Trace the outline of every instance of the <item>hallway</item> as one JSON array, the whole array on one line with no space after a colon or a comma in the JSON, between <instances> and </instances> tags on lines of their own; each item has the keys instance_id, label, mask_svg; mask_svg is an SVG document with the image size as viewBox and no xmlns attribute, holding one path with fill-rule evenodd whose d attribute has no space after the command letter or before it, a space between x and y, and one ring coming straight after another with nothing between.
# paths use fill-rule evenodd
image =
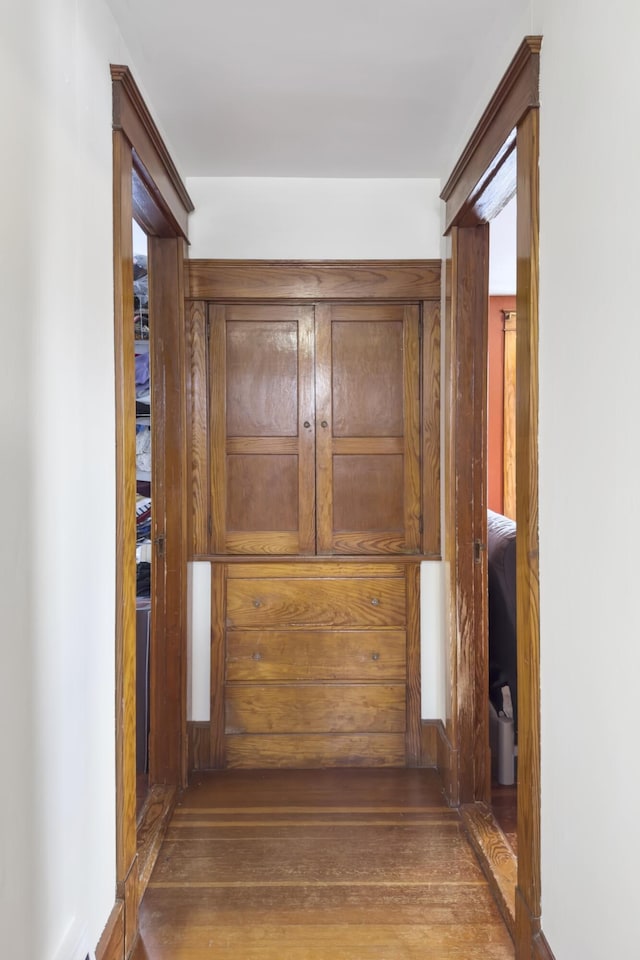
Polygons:
<instances>
[{"instance_id":1,"label":"hallway","mask_svg":"<svg viewBox=\"0 0 640 960\"><path fill-rule=\"evenodd\" d=\"M415 960L513 960L514 948L474 855L465 838L456 812L445 805L437 772L423 769L333 769L329 770L297 770L225 771L198 775L177 805L141 906L140 937L132 960Z\"/></svg>"}]
</instances>

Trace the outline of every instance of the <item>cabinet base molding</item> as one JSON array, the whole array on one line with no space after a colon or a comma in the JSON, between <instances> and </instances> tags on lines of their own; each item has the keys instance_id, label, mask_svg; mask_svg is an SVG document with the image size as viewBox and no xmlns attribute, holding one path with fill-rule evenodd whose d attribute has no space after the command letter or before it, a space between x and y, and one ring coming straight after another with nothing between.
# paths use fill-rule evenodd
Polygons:
<instances>
[{"instance_id":1,"label":"cabinet base molding","mask_svg":"<svg viewBox=\"0 0 640 960\"><path fill-rule=\"evenodd\" d=\"M187 728L188 758L188 769L189 773L202 771L210 768L210 721L187 721Z\"/></svg>"},{"instance_id":2,"label":"cabinet base molding","mask_svg":"<svg viewBox=\"0 0 640 960\"><path fill-rule=\"evenodd\" d=\"M116 900L103 932L97 945L95 952L96 960L124 960L124 944L125 940L124 931L124 900Z\"/></svg>"},{"instance_id":3,"label":"cabinet base molding","mask_svg":"<svg viewBox=\"0 0 640 960\"><path fill-rule=\"evenodd\" d=\"M421 719L420 742L420 766L428 768L438 768L438 743L440 735L439 727L443 727L441 720L431 720Z\"/></svg>"},{"instance_id":4,"label":"cabinet base molding","mask_svg":"<svg viewBox=\"0 0 640 960\"><path fill-rule=\"evenodd\" d=\"M458 752L452 745L445 726L441 720L425 722L433 725L436 733L436 741L435 745L436 755L436 766L442 780L446 799L449 805L454 807L459 805L458 764Z\"/></svg>"}]
</instances>

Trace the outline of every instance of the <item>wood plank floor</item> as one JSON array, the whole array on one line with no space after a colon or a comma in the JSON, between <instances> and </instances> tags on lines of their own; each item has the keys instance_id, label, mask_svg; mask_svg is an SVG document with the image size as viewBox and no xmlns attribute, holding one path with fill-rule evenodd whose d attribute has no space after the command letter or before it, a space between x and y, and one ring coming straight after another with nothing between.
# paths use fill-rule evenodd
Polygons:
<instances>
[{"instance_id":1,"label":"wood plank floor","mask_svg":"<svg viewBox=\"0 0 640 960\"><path fill-rule=\"evenodd\" d=\"M176 807L140 910L141 935L132 958L138 960L415 960L514 960L514 948L472 850L466 840L457 813L444 805L438 775L432 770L385 769L381 770L334 769L293 771L225 771L199 776Z\"/></svg>"}]
</instances>

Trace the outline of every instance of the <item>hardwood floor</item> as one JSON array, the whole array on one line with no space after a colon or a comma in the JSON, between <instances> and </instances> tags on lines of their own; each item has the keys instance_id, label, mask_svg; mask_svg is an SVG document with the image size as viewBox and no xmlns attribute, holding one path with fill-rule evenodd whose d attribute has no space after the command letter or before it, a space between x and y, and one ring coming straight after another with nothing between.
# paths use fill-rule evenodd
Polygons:
<instances>
[{"instance_id":1,"label":"hardwood floor","mask_svg":"<svg viewBox=\"0 0 640 960\"><path fill-rule=\"evenodd\" d=\"M141 935L132 960L312 960L513 960L514 948L473 853L464 836L457 812L444 805L439 778L434 770L396 769L372 770L337 769L289 771L226 771L198 776L177 805L140 910Z\"/></svg>"}]
</instances>

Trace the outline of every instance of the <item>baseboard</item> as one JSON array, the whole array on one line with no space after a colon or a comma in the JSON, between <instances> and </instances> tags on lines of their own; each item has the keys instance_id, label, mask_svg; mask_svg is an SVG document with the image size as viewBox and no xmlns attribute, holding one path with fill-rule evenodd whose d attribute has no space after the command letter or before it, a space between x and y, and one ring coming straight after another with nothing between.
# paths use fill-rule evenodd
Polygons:
<instances>
[{"instance_id":1,"label":"baseboard","mask_svg":"<svg viewBox=\"0 0 640 960\"><path fill-rule=\"evenodd\" d=\"M149 881L177 799L177 788L173 785L154 785L150 789L141 813L137 829L138 873L138 904L141 901Z\"/></svg>"},{"instance_id":2,"label":"baseboard","mask_svg":"<svg viewBox=\"0 0 640 960\"><path fill-rule=\"evenodd\" d=\"M188 773L203 771L211 768L210 755L210 721L187 721L187 728L188 758Z\"/></svg>"},{"instance_id":3,"label":"baseboard","mask_svg":"<svg viewBox=\"0 0 640 960\"><path fill-rule=\"evenodd\" d=\"M470 842L480 862L481 867L511 935L515 940L516 926L517 859L489 807L484 803L464 804L460 809L460 814Z\"/></svg>"},{"instance_id":4,"label":"baseboard","mask_svg":"<svg viewBox=\"0 0 640 960\"><path fill-rule=\"evenodd\" d=\"M532 960L555 960L554 955L542 931L541 931L533 938L532 947Z\"/></svg>"},{"instance_id":5,"label":"baseboard","mask_svg":"<svg viewBox=\"0 0 640 960\"><path fill-rule=\"evenodd\" d=\"M445 797L450 806L459 806L458 767L458 756L448 737L445 725L441 720L422 722L433 725L436 735L436 766L443 782Z\"/></svg>"},{"instance_id":6,"label":"baseboard","mask_svg":"<svg viewBox=\"0 0 640 960\"><path fill-rule=\"evenodd\" d=\"M124 901L116 900L104 930L96 947L95 952L96 960L124 960L125 937L124 916Z\"/></svg>"},{"instance_id":7,"label":"baseboard","mask_svg":"<svg viewBox=\"0 0 640 960\"><path fill-rule=\"evenodd\" d=\"M437 748L439 735L438 726L442 722L438 720L423 720L421 721L420 748L420 767L437 768L438 764L438 759Z\"/></svg>"}]
</instances>

